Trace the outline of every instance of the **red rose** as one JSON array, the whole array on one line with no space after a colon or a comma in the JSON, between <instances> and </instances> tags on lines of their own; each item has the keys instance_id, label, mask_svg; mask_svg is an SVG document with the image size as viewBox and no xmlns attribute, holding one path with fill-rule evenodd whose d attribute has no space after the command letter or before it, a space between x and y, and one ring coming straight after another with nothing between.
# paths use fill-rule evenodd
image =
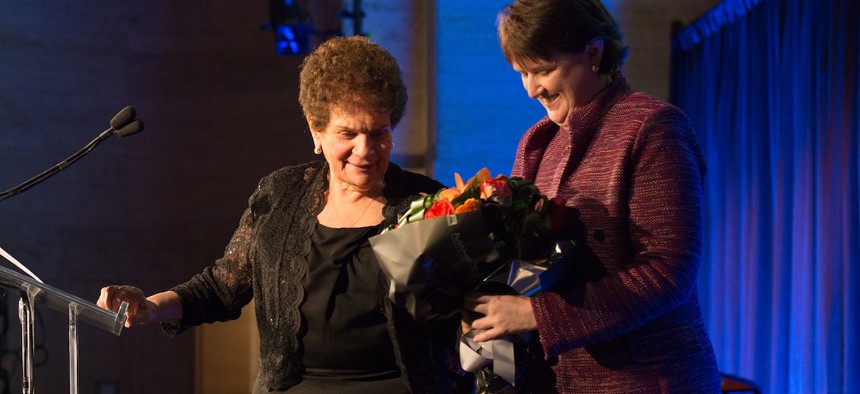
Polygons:
<instances>
[{"instance_id":1,"label":"red rose","mask_svg":"<svg viewBox=\"0 0 860 394\"><path fill-rule=\"evenodd\" d=\"M455 210L453 204L448 199L442 199L437 201L425 211L424 219L427 219L454 214Z\"/></svg>"},{"instance_id":2,"label":"red rose","mask_svg":"<svg viewBox=\"0 0 860 394\"><path fill-rule=\"evenodd\" d=\"M570 225L570 221L574 219L571 214L571 209L565 205L565 201L563 198L556 196L548 201L547 214L550 224L550 230L554 233L564 233Z\"/></svg>"}]
</instances>

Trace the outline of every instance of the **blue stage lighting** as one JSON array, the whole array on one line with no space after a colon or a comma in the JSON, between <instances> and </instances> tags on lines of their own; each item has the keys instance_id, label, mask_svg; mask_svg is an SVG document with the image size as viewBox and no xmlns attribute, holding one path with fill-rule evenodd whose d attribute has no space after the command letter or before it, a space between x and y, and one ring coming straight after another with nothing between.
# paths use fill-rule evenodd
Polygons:
<instances>
[{"instance_id":1,"label":"blue stage lighting","mask_svg":"<svg viewBox=\"0 0 860 394\"><path fill-rule=\"evenodd\" d=\"M279 55L290 56L299 56L306 55L310 49L310 37L312 33L312 26L306 22L302 10L294 0L270 0L270 24L275 36L276 52Z\"/></svg>"},{"instance_id":2,"label":"blue stage lighting","mask_svg":"<svg viewBox=\"0 0 860 394\"><path fill-rule=\"evenodd\" d=\"M275 26L275 32L276 54L286 56L304 55L309 53L311 26L306 24L279 24Z\"/></svg>"}]
</instances>

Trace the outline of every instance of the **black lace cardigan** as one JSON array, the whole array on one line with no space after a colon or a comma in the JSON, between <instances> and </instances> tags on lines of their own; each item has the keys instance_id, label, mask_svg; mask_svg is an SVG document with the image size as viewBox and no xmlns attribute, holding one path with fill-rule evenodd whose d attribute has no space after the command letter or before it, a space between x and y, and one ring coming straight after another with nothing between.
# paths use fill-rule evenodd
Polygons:
<instances>
[{"instance_id":1,"label":"black lace cardigan","mask_svg":"<svg viewBox=\"0 0 860 394\"><path fill-rule=\"evenodd\" d=\"M300 282L306 271L311 236L317 215L325 205L324 193L327 189L329 168L326 162L319 161L280 169L262 179L252 196L239 224L222 257L187 282L171 289L180 295L184 315L178 325L163 324L165 331L173 336L194 325L236 319L244 306L254 299L257 323L260 336L260 373L257 378L261 385L271 390L284 390L300 382L303 370L300 343L297 336L302 324L299 306L305 294ZM419 324L413 321L406 311L385 302L385 310L397 360L405 383L414 392L438 393L449 391L447 359L455 344L456 320ZM405 171L391 163L384 179L384 192L388 202L383 209L386 224L395 222L397 213L404 211L413 197L422 192L433 193L443 187L440 183L421 175Z\"/></svg>"}]
</instances>

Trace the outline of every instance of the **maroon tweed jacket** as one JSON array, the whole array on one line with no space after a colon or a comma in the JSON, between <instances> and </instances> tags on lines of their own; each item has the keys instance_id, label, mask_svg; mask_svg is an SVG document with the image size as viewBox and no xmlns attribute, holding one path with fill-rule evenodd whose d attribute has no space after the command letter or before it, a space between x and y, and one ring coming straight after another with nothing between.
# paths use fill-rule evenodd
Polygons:
<instances>
[{"instance_id":1,"label":"maroon tweed jacket","mask_svg":"<svg viewBox=\"0 0 860 394\"><path fill-rule=\"evenodd\" d=\"M696 393L719 392L719 376L711 343L704 328L696 289L702 241L702 182L705 168L703 158L689 121L679 109L647 95L632 91L622 74L617 72L610 86L587 105L573 112L564 130L545 117L524 134L519 145L512 175L535 180L538 188L550 197L559 196L579 211L579 241L586 251L564 280L531 301L539 328L540 349L545 357L530 368L531 392L622 393Z\"/></svg>"}]
</instances>

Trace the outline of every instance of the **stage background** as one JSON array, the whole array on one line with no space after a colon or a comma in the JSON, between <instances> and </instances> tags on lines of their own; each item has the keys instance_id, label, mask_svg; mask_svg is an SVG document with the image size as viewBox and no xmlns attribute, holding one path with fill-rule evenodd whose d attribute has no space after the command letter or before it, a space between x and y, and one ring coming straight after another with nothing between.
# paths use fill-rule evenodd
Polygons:
<instances>
[{"instance_id":1,"label":"stage background","mask_svg":"<svg viewBox=\"0 0 860 394\"><path fill-rule=\"evenodd\" d=\"M756 380L767 393L860 393L860 348L857 331L860 321L858 194L858 142L860 138L860 97L858 87L860 4L855 0L834 0L819 2L789 0L755 1L727 0L674 39L672 99L687 112L699 134L707 162L704 266L700 276L700 296L721 369Z\"/></svg>"}]
</instances>

